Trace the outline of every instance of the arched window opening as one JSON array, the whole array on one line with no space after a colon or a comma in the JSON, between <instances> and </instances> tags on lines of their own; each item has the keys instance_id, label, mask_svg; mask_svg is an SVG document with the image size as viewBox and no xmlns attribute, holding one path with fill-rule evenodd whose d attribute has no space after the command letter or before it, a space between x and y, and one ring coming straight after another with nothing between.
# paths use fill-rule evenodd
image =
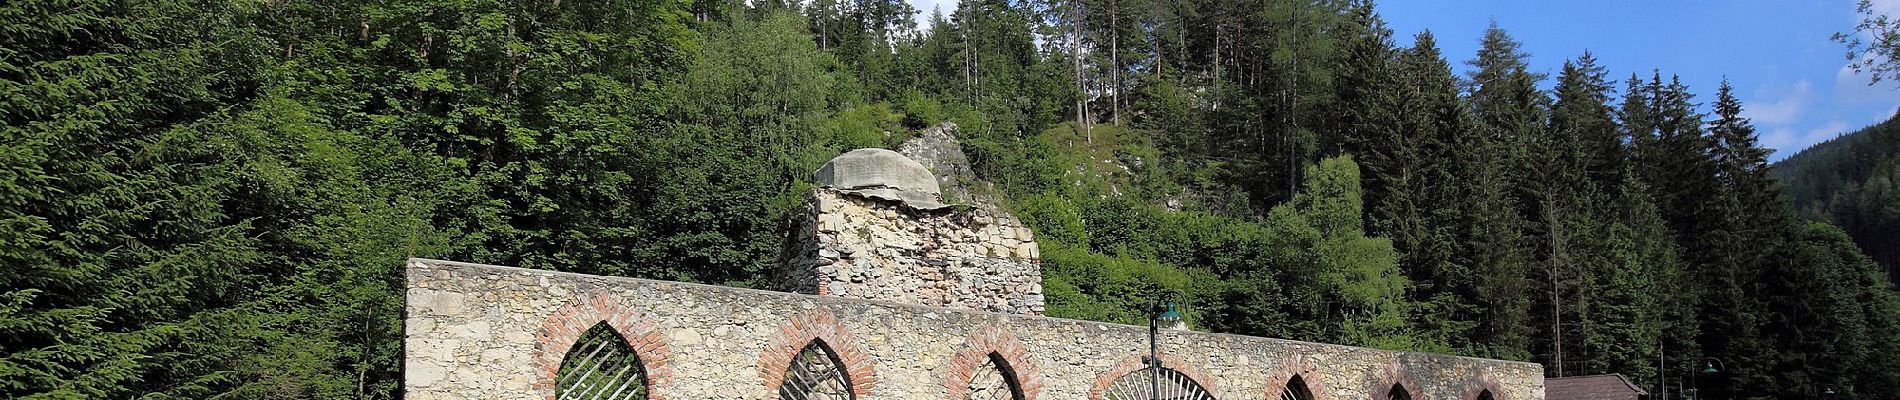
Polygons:
<instances>
[{"instance_id":1,"label":"arched window opening","mask_svg":"<svg viewBox=\"0 0 1900 400\"><path fill-rule=\"evenodd\" d=\"M646 372L634 350L621 335L605 322L596 324L583 333L566 354L556 374L556 400L634 400L647 398Z\"/></svg>"},{"instance_id":2,"label":"arched window opening","mask_svg":"<svg viewBox=\"0 0 1900 400\"><path fill-rule=\"evenodd\" d=\"M1314 400L1314 396L1304 381L1302 377L1295 375L1290 378L1282 392L1280 400Z\"/></svg>"},{"instance_id":3,"label":"arched window opening","mask_svg":"<svg viewBox=\"0 0 1900 400\"><path fill-rule=\"evenodd\" d=\"M1388 400L1412 400L1411 394L1407 391L1403 385L1394 383L1388 393Z\"/></svg>"},{"instance_id":4,"label":"arched window opening","mask_svg":"<svg viewBox=\"0 0 1900 400\"><path fill-rule=\"evenodd\" d=\"M1115 380L1104 393L1104 400L1214 400L1213 395L1187 375L1169 368L1159 368L1158 393L1153 380L1154 366L1131 372Z\"/></svg>"},{"instance_id":5,"label":"arched window opening","mask_svg":"<svg viewBox=\"0 0 1900 400\"><path fill-rule=\"evenodd\" d=\"M974 371L968 384L967 400L1021 400L1025 398L1017 378L1010 370L1004 368L1007 364L1002 358L1000 354L990 353L985 363L980 366Z\"/></svg>"},{"instance_id":6,"label":"arched window opening","mask_svg":"<svg viewBox=\"0 0 1900 400\"><path fill-rule=\"evenodd\" d=\"M782 384L779 388L778 398L782 400L849 400L854 399L849 382L841 363L834 354L819 341L814 340L794 356L784 376Z\"/></svg>"},{"instance_id":7,"label":"arched window opening","mask_svg":"<svg viewBox=\"0 0 1900 400\"><path fill-rule=\"evenodd\" d=\"M1494 395L1489 389L1485 389L1480 392L1475 398L1474 400L1494 400Z\"/></svg>"}]
</instances>

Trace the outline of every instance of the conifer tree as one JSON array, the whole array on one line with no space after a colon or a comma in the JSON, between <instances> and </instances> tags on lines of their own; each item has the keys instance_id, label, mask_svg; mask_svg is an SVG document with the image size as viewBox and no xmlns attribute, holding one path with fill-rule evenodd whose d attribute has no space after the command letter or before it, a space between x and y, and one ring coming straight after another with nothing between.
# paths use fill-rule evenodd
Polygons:
<instances>
[{"instance_id":1,"label":"conifer tree","mask_svg":"<svg viewBox=\"0 0 1900 400\"><path fill-rule=\"evenodd\" d=\"M1590 52L1586 51L1572 62L1566 62L1565 68L1556 88L1551 121L1553 135L1572 143L1570 152L1581 158L1579 166L1597 188L1609 188L1619 184L1624 164L1625 149L1623 127L1618 124L1616 109L1610 104L1614 91L1614 83L1608 80L1606 70Z\"/></svg>"},{"instance_id":2,"label":"conifer tree","mask_svg":"<svg viewBox=\"0 0 1900 400\"><path fill-rule=\"evenodd\" d=\"M1602 364L1593 348L1586 346L1598 332L1592 299L1599 276L1608 274L1599 267L1611 262L1605 255L1604 219L1599 207L1606 199L1589 177L1591 154L1586 153L1585 138L1614 137L1616 129L1607 102L1609 84L1588 52L1575 60L1567 61L1558 79L1547 134L1527 141L1528 169L1535 178L1523 181L1527 198L1533 201L1530 232L1540 265L1531 273L1538 279L1540 295L1535 297L1538 337L1533 350L1552 367L1553 376L1566 376Z\"/></svg>"},{"instance_id":3,"label":"conifer tree","mask_svg":"<svg viewBox=\"0 0 1900 400\"><path fill-rule=\"evenodd\" d=\"M1618 156L1625 168L1618 169L1619 173L1636 173L1640 175L1643 171L1640 163L1651 159L1643 153L1654 148L1656 122L1651 106L1655 92L1637 74L1633 73L1625 82L1625 87L1616 115L1619 128L1618 133L1622 151Z\"/></svg>"},{"instance_id":4,"label":"conifer tree","mask_svg":"<svg viewBox=\"0 0 1900 400\"><path fill-rule=\"evenodd\" d=\"M1530 138L1537 136L1543 125L1545 100L1533 84L1537 77L1527 71L1519 44L1495 24L1487 30L1476 58L1466 62L1473 67L1467 82L1467 101L1476 122L1473 129L1452 141L1464 201L1460 224L1464 227L1458 239L1464 248L1457 257L1475 270L1478 300L1484 313L1479 333L1485 354L1502 358L1522 359L1528 356L1530 333L1531 284L1527 273L1533 257L1523 232L1529 228L1525 215L1537 215L1537 211L1525 211L1519 184L1526 175L1511 167L1525 160Z\"/></svg>"},{"instance_id":5,"label":"conifer tree","mask_svg":"<svg viewBox=\"0 0 1900 400\"><path fill-rule=\"evenodd\" d=\"M1741 101L1723 84L1705 116L1680 80L1632 76L1617 94L1589 52L1567 62L1548 93L1517 42L1493 23L1461 81L1425 31L1401 50L1370 1L967 0L920 32L902 0L635 0L508 3L426 0L237 3L205 0L132 2L22 0L0 5L0 91L0 177L0 387L4 398L393 398L401 395L401 257L421 256L609 275L757 286L777 255L810 169L846 148L892 146L919 128L950 120L980 179L1043 237L1045 282L1052 316L1138 323L1154 290L1182 291L1198 325L1214 331L1543 362L1552 376L1620 372L1661 393L1672 391L1709 356L1724 360L1719 374L1701 376L1704 397L1810 397L1830 386L1843 398L1893 398L1900 377L1900 299L1861 252L1886 258L1900 163L1885 161L1893 134L1843 140L1838 155L1870 160L1789 179L1798 198L1829 197L1800 215L1831 218L1857 237L1859 249L1831 225L1801 223L1787 209Z\"/></svg>"},{"instance_id":6,"label":"conifer tree","mask_svg":"<svg viewBox=\"0 0 1900 400\"><path fill-rule=\"evenodd\" d=\"M1387 203L1383 196L1398 194L1387 185L1395 181L1400 185L1409 185L1415 177L1406 175L1417 173L1418 147L1404 141L1401 125L1403 101L1398 52L1394 50L1390 32L1367 1L1350 4L1348 18L1340 19L1344 54L1336 58L1336 77L1333 82L1338 104L1327 112L1318 145L1322 154L1352 153L1365 170L1368 210ZM1377 213L1367 213L1366 220L1379 219Z\"/></svg>"},{"instance_id":7,"label":"conifer tree","mask_svg":"<svg viewBox=\"0 0 1900 400\"><path fill-rule=\"evenodd\" d=\"M0 320L0 398L129 398L142 395L208 397L218 392L227 357L255 333L256 316L233 308L235 299L225 296L260 280L249 264L265 260L249 222L221 206L239 183L219 160L230 149L202 148L196 122L217 119L224 108L257 98L262 52L270 51L256 31L245 29L239 4L215 1L165 1L130 4L27 2L7 4L3 90L10 94L0 108L7 123L0 133L0 176L0 220L6 227L0 237Z\"/></svg>"},{"instance_id":8,"label":"conifer tree","mask_svg":"<svg viewBox=\"0 0 1900 400\"><path fill-rule=\"evenodd\" d=\"M1662 212L1670 221L1670 228L1692 242L1696 233L1714 220L1701 205L1701 198L1717 190L1715 164L1709 150L1712 145L1703 130L1703 115L1699 113L1692 93L1675 77L1665 84L1657 73L1645 88L1650 122L1654 128L1654 136L1639 135L1635 144L1638 157L1636 161Z\"/></svg>"},{"instance_id":9,"label":"conifer tree","mask_svg":"<svg viewBox=\"0 0 1900 400\"><path fill-rule=\"evenodd\" d=\"M1611 214L1603 227L1604 255L1596 266L1595 287L1598 291L1591 306L1579 312L1583 317L1598 324L1597 331L1581 339L1581 346L1591 357L1583 362L1580 374L1605 373L1622 373L1634 380L1656 386L1658 352L1668 347L1682 353L1685 340L1666 344L1666 334L1695 328L1678 324L1686 314L1684 305L1673 300L1666 286L1680 278L1677 248L1639 182L1629 175L1625 179L1609 196Z\"/></svg>"},{"instance_id":10,"label":"conifer tree","mask_svg":"<svg viewBox=\"0 0 1900 400\"><path fill-rule=\"evenodd\" d=\"M1458 98L1457 81L1437 47L1433 35L1428 31L1415 35L1413 45L1399 56L1396 63L1402 77L1398 92L1402 96L1399 128L1395 140L1386 144L1391 150L1366 150L1367 155L1389 154L1390 161L1373 180L1386 189L1386 193L1368 193L1377 201L1368 206L1373 233L1393 239L1401 253L1401 267L1415 284L1412 297L1422 307L1414 316L1414 323L1428 339L1469 351L1482 348L1476 332L1481 323L1475 270L1457 257L1465 248L1457 243L1462 185L1444 184L1458 181L1458 161L1454 155L1454 141L1469 135L1471 117Z\"/></svg>"},{"instance_id":11,"label":"conifer tree","mask_svg":"<svg viewBox=\"0 0 1900 400\"><path fill-rule=\"evenodd\" d=\"M1771 218L1785 214L1785 210L1780 203L1776 195L1780 190L1772 177L1767 159L1772 150L1760 147L1758 134L1748 119L1742 116L1742 103L1732 94L1732 88L1725 80L1719 88L1717 100L1714 105L1715 119L1710 121L1709 132L1715 144L1714 157L1723 183L1735 197L1734 201L1739 208L1736 213L1771 219L1763 222L1777 222Z\"/></svg>"}]
</instances>

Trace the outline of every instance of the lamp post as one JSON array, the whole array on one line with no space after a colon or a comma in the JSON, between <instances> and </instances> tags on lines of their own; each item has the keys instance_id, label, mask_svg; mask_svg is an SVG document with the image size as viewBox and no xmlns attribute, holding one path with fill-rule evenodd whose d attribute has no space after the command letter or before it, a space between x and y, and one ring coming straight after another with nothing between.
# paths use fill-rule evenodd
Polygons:
<instances>
[{"instance_id":1,"label":"lamp post","mask_svg":"<svg viewBox=\"0 0 1900 400\"><path fill-rule=\"evenodd\" d=\"M1720 359L1712 357L1704 357L1705 367L1698 373L1691 373L1692 400L1699 400L1699 388L1696 377L1701 374L1715 374L1721 371L1717 369L1718 364L1723 369L1727 369Z\"/></svg>"},{"instance_id":2,"label":"lamp post","mask_svg":"<svg viewBox=\"0 0 1900 400\"><path fill-rule=\"evenodd\" d=\"M1158 358L1158 339L1159 323L1163 321L1174 323L1182 320L1183 316L1172 299L1173 295L1165 293L1155 299L1149 311L1150 330L1149 334L1150 344L1150 353L1148 360L1150 367L1151 388L1150 399L1159 399L1159 379L1161 364Z\"/></svg>"}]
</instances>

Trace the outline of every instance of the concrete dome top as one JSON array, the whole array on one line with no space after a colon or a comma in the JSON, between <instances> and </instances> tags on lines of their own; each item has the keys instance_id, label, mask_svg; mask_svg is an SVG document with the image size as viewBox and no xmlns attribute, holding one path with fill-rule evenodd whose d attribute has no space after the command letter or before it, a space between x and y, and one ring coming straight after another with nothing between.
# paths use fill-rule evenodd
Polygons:
<instances>
[{"instance_id":1,"label":"concrete dome top","mask_svg":"<svg viewBox=\"0 0 1900 400\"><path fill-rule=\"evenodd\" d=\"M929 210L940 209L948 206L939 201L940 187L933 173L920 163L891 150L876 148L864 148L850 151L833 158L814 172L814 180L821 186L868 197L901 202L912 208Z\"/></svg>"}]
</instances>

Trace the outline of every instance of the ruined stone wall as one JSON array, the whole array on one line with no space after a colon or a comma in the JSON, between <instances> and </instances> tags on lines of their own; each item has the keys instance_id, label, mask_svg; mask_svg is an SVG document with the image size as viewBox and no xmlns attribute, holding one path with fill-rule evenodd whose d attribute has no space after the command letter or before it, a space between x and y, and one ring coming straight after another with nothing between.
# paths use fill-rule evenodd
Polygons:
<instances>
[{"instance_id":1,"label":"ruined stone wall","mask_svg":"<svg viewBox=\"0 0 1900 400\"><path fill-rule=\"evenodd\" d=\"M1030 400L1098 400L1107 382L1139 368L1148 345L1145 327L657 281L604 277L427 260L411 260L407 270L404 380L407 399L552 399L554 374L579 332L604 320L627 339L648 371L652 399L698 400L771 399L792 353L816 339L833 349L848 371L850 388L858 400L958 400L986 360L1001 360ZM1282 386L1296 374L1309 383L1315 400L1379 399L1393 384L1403 385L1415 400L1471 400L1487 389L1499 400L1542 400L1542 369L1534 364L1369 349L1220 334L1168 331L1161 334L1162 365L1183 372L1224 400L1277 399Z\"/></svg>"},{"instance_id":2,"label":"ruined stone wall","mask_svg":"<svg viewBox=\"0 0 1900 400\"><path fill-rule=\"evenodd\" d=\"M791 292L1040 316L1044 308L1039 250L1030 231L1017 219L1003 212L979 208L948 208L940 210L915 210L895 201L875 199L821 187L810 192L804 221L795 231L787 255L774 279L779 289Z\"/></svg>"}]
</instances>

